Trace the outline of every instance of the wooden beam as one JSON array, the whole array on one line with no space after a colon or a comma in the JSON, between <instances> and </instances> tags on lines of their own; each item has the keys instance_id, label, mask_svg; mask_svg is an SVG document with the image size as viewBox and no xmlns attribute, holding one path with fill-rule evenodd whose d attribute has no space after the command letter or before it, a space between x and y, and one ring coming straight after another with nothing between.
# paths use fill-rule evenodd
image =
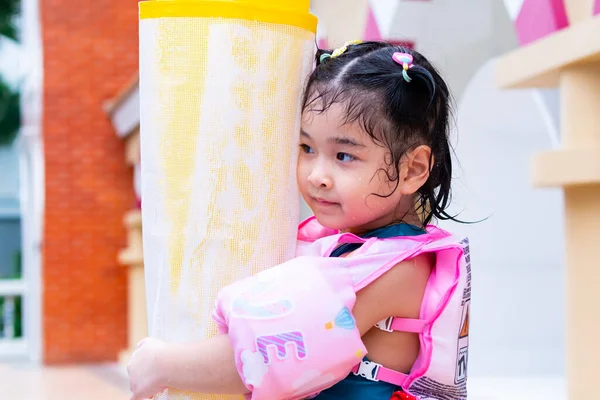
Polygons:
<instances>
[{"instance_id":1,"label":"wooden beam","mask_svg":"<svg viewBox=\"0 0 600 400\"><path fill-rule=\"evenodd\" d=\"M540 187L560 187L595 184L600 184L600 147L596 148L575 149L567 149L541 153L536 155L532 158L531 173L531 179L534 185Z\"/></svg>"},{"instance_id":2,"label":"wooden beam","mask_svg":"<svg viewBox=\"0 0 600 400\"><path fill-rule=\"evenodd\" d=\"M563 69L580 64L600 61L600 14L589 19L555 33L505 55L498 60L496 66L496 83L501 88L528 88L557 87L559 83L560 73Z\"/></svg>"}]
</instances>

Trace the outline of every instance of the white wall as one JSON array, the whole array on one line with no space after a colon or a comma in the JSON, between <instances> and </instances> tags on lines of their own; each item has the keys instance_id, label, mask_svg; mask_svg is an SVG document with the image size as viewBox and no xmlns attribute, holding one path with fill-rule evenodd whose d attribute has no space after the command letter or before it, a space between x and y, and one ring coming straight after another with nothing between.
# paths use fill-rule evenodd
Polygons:
<instances>
[{"instance_id":1,"label":"white wall","mask_svg":"<svg viewBox=\"0 0 600 400\"><path fill-rule=\"evenodd\" d=\"M454 174L458 179L454 187L455 200L453 211L462 211L461 218L471 221L489 217L486 221L474 225L442 224L452 230L470 236L473 267L473 294L469 362L470 376L492 375L497 376L562 375L564 371L564 347L563 230L562 193L558 189L533 189L529 177L529 161L532 154L552 148L551 138L533 90L501 91L494 86L494 63L490 60L475 76L465 91L458 116L459 144L456 151L460 165Z\"/></svg>"},{"instance_id":2,"label":"white wall","mask_svg":"<svg viewBox=\"0 0 600 400\"><path fill-rule=\"evenodd\" d=\"M23 270L27 293L24 299L24 331L27 342L27 357L33 361L40 362L42 358L43 338L42 311L42 266L41 253L43 234L43 220L45 187L42 130L43 52L41 33L41 23L39 11L39 0L21 0L21 49L19 61L19 68L22 79L21 86L21 101L22 123L19 147L21 183L20 202L22 213L22 232Z\"/></svg>"}]
</instances>

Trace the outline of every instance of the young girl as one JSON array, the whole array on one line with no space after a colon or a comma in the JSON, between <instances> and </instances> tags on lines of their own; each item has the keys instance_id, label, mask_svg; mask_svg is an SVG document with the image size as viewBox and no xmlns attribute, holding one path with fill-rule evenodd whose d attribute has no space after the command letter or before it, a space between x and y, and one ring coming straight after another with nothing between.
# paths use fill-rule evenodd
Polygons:
<instances>
[{"instance_id":1,"label":"young girl","mask_svg":"<svg viewBox=\"0 0 600 400\"><path fill-rule=\"evenodd\" d=\"M309 78L304 96L297 179L301 194L321 226L337 232L348 232L363 238L387 238L410 237L427 234L425 227L435 219L453 219L445 212L450 200L451 157L448 139L449 117L449 92L446 84L431 64L418 52L380 42L354 42L332 52L320 50L317 55L317 66ZM368 354L368 361L398 372L408 374L420 353L422 342L418 333L381 330L374 325L390 316L415 319L420 317L424 292L436 263L434 253L425 253L400 262L372 283L358 291L352 313ZM249 392L236 368L234 352L227 333L198 343L186 344L170 344L148 338L141 341L129 365L130 382L134 400L150 397L169 387L196 392L241 394ZM359 374L350 373L346 378L315 396L318 400L339 399L381 400L400 395L400 386L380 380L366 379ZM360 243L345 243L336 248L328 257L350 257L360 247ZM450 369L455 367L456 360L448 360ZM456 335L449 342L456 343ZM449 399L463 398L450 395Z\"/></svg>"}]
</instances>

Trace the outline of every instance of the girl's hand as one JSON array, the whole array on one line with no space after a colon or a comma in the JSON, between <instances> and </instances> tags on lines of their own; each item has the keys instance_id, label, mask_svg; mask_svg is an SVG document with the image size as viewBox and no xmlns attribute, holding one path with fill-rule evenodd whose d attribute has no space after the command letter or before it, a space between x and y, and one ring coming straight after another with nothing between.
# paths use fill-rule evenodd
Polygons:
<instances>
[{"instance_id":1,"label":"girl's hand","mask_svg":"<svg viewBox=\"0 0 600 400\"><path fill-rule=\"evenodd\" d=\"M152 338L145 338L139 342L135 350L127 367L132 395L131 400L141 400L151 398L165 390L167 387L164 376L165 376L165 357L168 357L167 345L165 342Z\"/></svg>"}]
</instances>

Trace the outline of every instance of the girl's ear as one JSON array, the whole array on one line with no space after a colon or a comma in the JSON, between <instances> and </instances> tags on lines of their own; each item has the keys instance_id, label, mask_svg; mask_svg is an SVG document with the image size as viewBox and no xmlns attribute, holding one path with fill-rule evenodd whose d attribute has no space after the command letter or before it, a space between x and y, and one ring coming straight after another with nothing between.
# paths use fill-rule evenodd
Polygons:
<instances>
[{"instance_id":1,"label":"girl's ear","mask_svg":"<svg viewBox=\"0 0 600 400\"><path fill-rule=\"evenodd\" d=\"M431 148L426 145L421 145L408 152L402 159L399 166L400 176L399 175L400 180L398 188L402 194L411 195L417 192L425 183L429 177L434 161L431 153Z\"/></svg>"}]
</instances>

